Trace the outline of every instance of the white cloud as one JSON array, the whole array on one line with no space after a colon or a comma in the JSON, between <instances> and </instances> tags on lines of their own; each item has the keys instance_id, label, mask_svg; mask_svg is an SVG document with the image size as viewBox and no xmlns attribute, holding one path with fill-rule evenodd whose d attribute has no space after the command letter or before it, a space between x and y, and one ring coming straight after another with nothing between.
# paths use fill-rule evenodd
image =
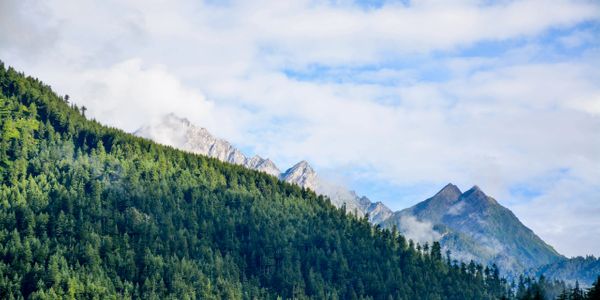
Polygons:
<instances>
[{"instance_id":1,"label":"white cloud","mask_svg":"<svg viewBox=\"0 0 600 300\"><path fill-rule=\"evenodd\" d=\"M542 224L553 221L550 215L525 213L529 208L553 211L542 203L554 203L566 195L549 188L546 197L520 207L510 201L509 187L564 167L581 183L572 185L573 194L598 187L600 154L600 111L599 54L593 52L570 59L553 60L536 38L551 29L567 29L582 22L600 19L600 5L590 1L503 1L494 5L475 1L446 2L413 0L411 6L389 4L380 9L365 10L346 3L336 4L307 1L238 1L216 5L193 1L110 1L106 2L53 0L45 3L11 0L0 3L0 56L8 64L47 81L60 92L70 94L76 103L88 106L88 113L101 121L130 131L164 112L174 112L208 128L217 135L276 160L283 167L305 158L327 172L349 168L369 170L369 174L357 174L404 186L428 184L435 186L451 181L462 186L478 185L501 201L515 207L525 223L568 253L578 253L567 245L566 231L545 231ZM461 56L461 50L482 42L500 42L518 40L525 44L495 55ZM286 76L281 69L320 74L317 67L334 67L334 80L299 80ZM560 39L565 46L579 47L589 41L589 36L577 31ZM562 224L578 224L578 213L583 205L562 215ZM423 200L420 196L398 202L395 207ZM582 193L582 203L594 202L595 197ZM600 253L591 246L580 251ZM438 78L427 74L448 73Z\"/></svg>"},{"instance_id":2,"label":"white cloud","mask_svg":"<svg viewBox=\"0 0 600 300\"><path fill-rule=\"evenodd\" d=\"M600 249L600 239L596 238L600 235L600 203L597 199L600 188L593 183L585 182L578 178L567 177L544 187L544 193L529 203L518 203L513 208L515 212L522 220L526 220L527 225L542 237L559 252L569 256L583 255ZM600 170L600 165L596 163L595 168Z\"/></svg>"},{"instance_id":3,"label":"white cloud","mask_svg":"<svg viewBox=\"0 0 600 300\"><path fill-rule=\"evenodd\" d=\"M563 46L569 48L573 48L578 47L590 42L594 42L596 38L592 32L585 30L581 30L564 36L559 39Z\"/></svg>"},{"instance_id":4,"label":"white cloud","mask_svg":"<svg viewBox=\"0 0 600 300\"><path fill-rule=\"evenodd\" d=\"M165 110L171 111L178 115L192 118L197 121L209 122L214 105L204 97L201 93L185 87L163 67L159 66L144 67L140 59L131 59L104 69L88 69L72 80L68 87L73 101L85 103L91 116L100 120L105 120L109 125L121 128L130 132L138 128L142 124L158 118L165 114Z\"/></svg>"},{"instance_id":5,"label":"white cloud","mask_svg":"<svg viewBox=\"0 0 600 300\"><path fill-rule=\"evenodd\" d=\"M407 215L400 218L399 228L398 229L403 235L417 243L422 244L422 245L426 243L430 244L434 241L438 241L442 236L438 232L433 229L433 225L429 222L423 222L418 220L413 216Z\"/></svg>"}]
</instances>

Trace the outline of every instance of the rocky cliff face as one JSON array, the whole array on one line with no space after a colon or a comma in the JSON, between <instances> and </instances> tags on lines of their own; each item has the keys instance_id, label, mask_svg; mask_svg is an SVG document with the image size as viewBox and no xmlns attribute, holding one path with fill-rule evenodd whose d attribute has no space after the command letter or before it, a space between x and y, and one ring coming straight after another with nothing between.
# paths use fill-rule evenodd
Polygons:
<instances>
[{"instance_id":1,"label":"rocky cliff face","mask_svg":"<svg viewBox=\"0 0 600 300\"><path fill-rule=\"evenodd\" d=\"M366 211L369 215L369 219L372 223L377 224L382 223L393 215L393 211L386 206L381 202L376 202L374 203L370 203L366 209Z\"/></svg>"},{"instance_id":2,"label":"rocky cliff face","mask_svg":"<svg viewBox=\"0 0 600 300\"><path fill-rule=\"evenodd\" d=\"M280 175L280 171L274 163L269 159L264 159L261 157L257 155L255 155L255 156L245 162L244 165L245 166L251 169L253 169L264 172L270 175L274 176L278 176Z\"/></svg>"},{"instance_id":3,"label":"rocky cliff face","mask_svg":"<svg viewBox=\"0 0 600 300\"><path fill-rule=\"evenodd\" d=\"M316 191L319 184L317 174L309 164L305 161L301 161L280 175L280 179L287 182L298 185L302 187L310 189Z\"/></svg>"},{"instance_id":4,"label":"rocky cliff face","mask_svg":"<svg viewBox=\"0 0 600 300\"><path fill-rule=\"evenodd\" d=\"M369 213L372 223L378 223L392 215L392 211L380 202L372 203L367 197L360 197L345 187L331 183L321 178L306 161L301 161L282 173L279 169L271 160L256 156L249 158L227 141L215 137L204 128L196 126L186 119L177 117L173 114L168 114L155 123L143 127L134 132L135 135L153 140L159 143L175 147L183 150L216 158L223 161L244 166L248 168L264 172L277 177L281 180L290 183L312 190L318 193L329 197L333 205L337 207L345 206L348 212L361 216Z\"/></svg>"}]
</instances>

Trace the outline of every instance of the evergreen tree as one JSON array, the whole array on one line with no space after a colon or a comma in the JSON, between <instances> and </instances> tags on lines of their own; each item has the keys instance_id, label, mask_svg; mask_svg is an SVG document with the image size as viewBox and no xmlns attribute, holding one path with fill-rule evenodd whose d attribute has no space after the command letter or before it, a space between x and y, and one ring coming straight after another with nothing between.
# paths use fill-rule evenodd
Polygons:
<instances>
[{"instance_id":1,"label":"evergreen tree","mask_svg":"<svg viewBox=\"0 0 600 300\"><path fill-rule=\"evenodd\" d=\"M584 300L585 298L585 296L583 290L580 288L579 283L577 280L575 286L573 289L571 293L570 298L572 300Z\"/></svg>"},{"instance_id":2,"label":"evergreen tree","mask_svg":"<svg viewBox=\"0 0 600 300\"><path fill-rule=\"evenodd\" d=\"M372 226L365 218L358 218L334 207L329 199L265 174L203 156L186 153L148 141L86 119L82 110L67 103L69 97L60 98L49 87L38 80L19 73L0 62L0 237L0 299L278 299L496 299L508 296L506 282L493 270L483 271L482 265L443 262L438 242L421 248L393 231Z\"/></svg>"},{"instance_id":3,"label":"evergreen tree","mask_svg":"<svg viewBox=\"0 0 600 300\"><path fill-rule=\"evenodd\" d=\"M556 299L559 300L569 300L569 294L566 289L563 289L563 290L560 294Z\"/></svg>"},{"instance_id":4,"label":"evergreen tree","mask_svg":"<svg viewBox=\"0 0 600 300\"><path fill-rule=\"evenodd\" d=\"M599 275L596 280L592 285L592 286L588 291L586 297L587 295L587 299L592 300L600 300L600 275Z\"/></svg>"}]
</instances>

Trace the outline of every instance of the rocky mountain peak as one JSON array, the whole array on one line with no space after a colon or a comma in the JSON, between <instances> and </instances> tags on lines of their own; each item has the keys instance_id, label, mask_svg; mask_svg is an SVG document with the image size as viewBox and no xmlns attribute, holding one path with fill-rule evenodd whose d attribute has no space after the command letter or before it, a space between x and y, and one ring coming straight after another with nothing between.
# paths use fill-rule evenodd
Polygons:
<instances>
[{"instance_id":1,"label":"rocky mountain peak","mask_svg":"<svg viewBox=\"0 0 600 300\"><path fill-rule=\"evenodd\" d=\"M313 168L304 160L303 160L287 170L281 175L281 179L287 182L293 183L298 185L302 187L309 188L316 191L318 185L317 182L317 175Z\"/></svg>"},{"instance_id":2,"label":"rocky mountain peak","mask_svg":"<svg viewBox=\"0 0 600 300\"><path fill-rule=\"evenodd\" d=\"M302 160L293 166L292 168L297 169L310 170L311 172L315 172L306 160Z\"/></svg>"},{"instance_id":3,"label":"rocky mountain peak","mask_svg":"<svg viewBox=\"0 0 600 300\"><path fill-rule=\"evenodd\" d=\"M264 172L273 176L279 177L280 173L281 173L279 169L275 164L274 162L267 158L265 159L257 155L255 155L255 156L247 160L245 166L249 168Z\"/></svg>"},{"instance_id":4,"label":"rocky mountain peak","mask_svg":"<svg viewBox=\"0 0 600 300\"><path fill-rule=\"evenodd\" d=\"M460 197L462 193L459 188L455 185L451 183L449 183L437 193L434 196L434 198L444 199L448 202L452 202L456 201Z\"/></svg>"},{"instance_id":5,"label":"rocky mountain peak","mask_svg":"<svg viewBox=\"0 0 600 300\"><path fill-rule=\"evenodd\" d=\"M143 127L134 132L135 135L151 139L156 142L191 152L208 156L227 162L244 166L250 169L258 170L279 178L280 180L313 190L318 193L329 197L332 203L337 207L346 206L348 212L355 213L360 216L370 212L373 223L378 223L391 215L391 211L381 203L373 205L367 197L359 197L356 193L351 191L344 186L328 182L320 178L307 161L302 160L283 173L270 159L259 156L247 157L228 141L213 136L208 130L170 112L154 122Z\"/></svg>"},{"instance_id":6,"label":"rocky mountain peak","mask_svg":"<svg viewBox=\"0 0 600 300\"><path fill-rule=\"evenodd\" d=\"M369 215L369 219L372 223L377 224L378 224L384 221L393 215L393 211L386 206L381 202L377 201L379 202L372 203L368 206L367 210L366 210ZM362 197L365 198L367 197Z\"/></svg>"},{"instance_id":7,"label":"rocky mountain peak","mask_svg":"<svg viewBox=\"0 0 600 300\"><path fill-rule=\"evenodd\" d=\"M479 186L475 185L474 186L470 188L470 189L465 192L465 194L478 193L480 193L484 195L486 194L481 190Z\"/></svg>"},{"instance_id":8,"label":"rocky mountain peak","mask_svg":"<svg viewBox=\"0 0 600 300\"><path fill-rule=\"evenodd\" d=\"M393 224L408 236L414 235L416 240L424 234L420 231L415 232L414 228L424 227L423 223L412 227L407 225L416 220L431 226L429 232L438 238L443 248L451 251L456 259L466 261L473 260L486 264L494 263L507 272L521 272L526 269L555 261L562 257L552 247L548 245L523 224L518 219L512 212L484 193L478 186L474 186L462 194L455 186L450 183L433 197L394 214L383 223L390 228Z\"/></svg>"},{"instance_id":9,"label":"rocky mountain peak","mask_svg":"<svg viewBox=\"0 0 600 300\"><path fill-rule=\"evenodd\" d=\"M460 200L465 201L479 206L483 205L487 206L497 204L497 202L492 198L487 195L476 185L470 189L463 193Z\"/></svg>"},{"instance_id":10,"label":"rocky mountain peak","mask_svg":"<svg viewBox=\"0 0 600 300\"><path fill-rule=\"evenodd\" d=\"M248 168L258 170L274 176L279 176L280 171L271 160L256 156L248 158L240 151L227 141L214 136L205 128L194 125L187 119L179 117L172 113L168 113L155 122L147 125L134 132L135 135L151 139L159 143L171 146L187 151L212 157L227 162L244 166Z\"/></svg>"},{"instance_id":11,"label":"rocky mountain peak","mask_svg":"<svg viewBox=\"0 0 600 300\"><path fill-rule=\"evenodd\" d=\"M302 160L290 168L284 173L289 173L304 174L308 175L312 174L316 174L316 173L313 168L309 165L307 161L303 160Z\"/></svg>"}]
</instances>

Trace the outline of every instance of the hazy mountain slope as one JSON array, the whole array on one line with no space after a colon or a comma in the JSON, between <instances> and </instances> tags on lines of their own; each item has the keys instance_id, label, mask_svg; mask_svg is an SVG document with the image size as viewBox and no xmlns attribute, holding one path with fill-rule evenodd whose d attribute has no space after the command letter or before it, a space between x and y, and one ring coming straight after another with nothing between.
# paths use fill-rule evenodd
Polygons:
<instances>
[{"instance_id":1,"label":"hazy mountain slope","mask_svg":"<svg viewBox=\"0 0 600 300\"><path fill-rule=\"evenodd\" d=\"M506 286L497 276L467 271L447 264L436 246L427 252L419 251L409 245L403 237L374 227L365 220L351 217L311 191L278 180L272 176L212 158L176 150L88 120L77 107L68 103L39 81L8 69L0 61L0 213L0 299L497 299L505 294Z\"/></svg>"},{"instance_id":2,"label":"hazy mountain slope","mask_svg":"<svg viewBox=\"0 0 600 300\"><path fill-rule=\"evenodd\" d=\"M537 276L543 275L548 278L563 280L567 283L573 285L577 282L584 286L591 286L594 281L600 276L600 259L593 256L587 256L585 257L577 257L561 260L557 262L539 267L536 271Z\"/></svg>"},{"instance_id":3,"label":"hazy mountain slope","mask_svg":"<svg viewBox=\"0 0 600 300\"><path fill-rule=\"evenodd\" d=\"M374 203L366 197L361 197L347 188L322 179L306 161L301 161L282 173L272 161L256 156L249 158L227 141L215 137L206 130L172 114L167 114L157 122L140 128L135 134L168 145L191 152L205 155L266 173L277 177L283 181L307 188L330 198L332 204L337 207L345 206L347 211L358 216L369 215L369 219L372 223L390 227L396 225L403 233L421 243L439 240L444 247L452 252L454 258L465 261L473 260L485 263L495 263L504 270L512 272L519 272L544 264L555 262L561 256L527 228L507 209L501 206L492 198L487 196L477 187L463 193L454 185L449 184L432 197L410 208L397 212L393 212L381 202Z\"/></svg>"},{"instance_id":4,"label":"hazy mountain slope","mask_svg":"<svg viewBox=\"0 0 600 300\"><path fill-rule=\"evenodd\" d=\"M261 171L277 177L286 182L310 189L320 194L328 196L333 204L337 207L345 206L348 212L361 216L369 213L372 223L378 223L384 220L392 214L391 210L381 203L371 203L367 197L360 197L346 187L330 182L318 176L317 172L305 161L301 161L282 173L276 165L270 160L256 156L249 158L227 141L215 137L204 128L195 125L186 119L178 117L173 114L167 114L156 122L146 125L134 132L135 135L147 138L162 144L171 146L194 153L206 155L227 162L241 165L248 168Z\"/></svg>"},{"instance_id":5,"label":"hazy mountain slope","mask_svg":"<svg viewBox=\"0 0 600 300\"><path fill-rule=\"evenodd\" d=\"M433 233L438 233L442 246L452 252L454 258L466 260L474 259L483 263L495 263L503 270L517 273L530 268L555 262L563 257L520 222L512 212L498 203L492 198L486 195L476 186L463 193L456 186L449 184L434 196L414 206L396 213L384 222L385 227L395 225L402 231L408 230L402 220L408 218L414 218L418 221L431 224Z\"/></svg>"}]
</instances>

